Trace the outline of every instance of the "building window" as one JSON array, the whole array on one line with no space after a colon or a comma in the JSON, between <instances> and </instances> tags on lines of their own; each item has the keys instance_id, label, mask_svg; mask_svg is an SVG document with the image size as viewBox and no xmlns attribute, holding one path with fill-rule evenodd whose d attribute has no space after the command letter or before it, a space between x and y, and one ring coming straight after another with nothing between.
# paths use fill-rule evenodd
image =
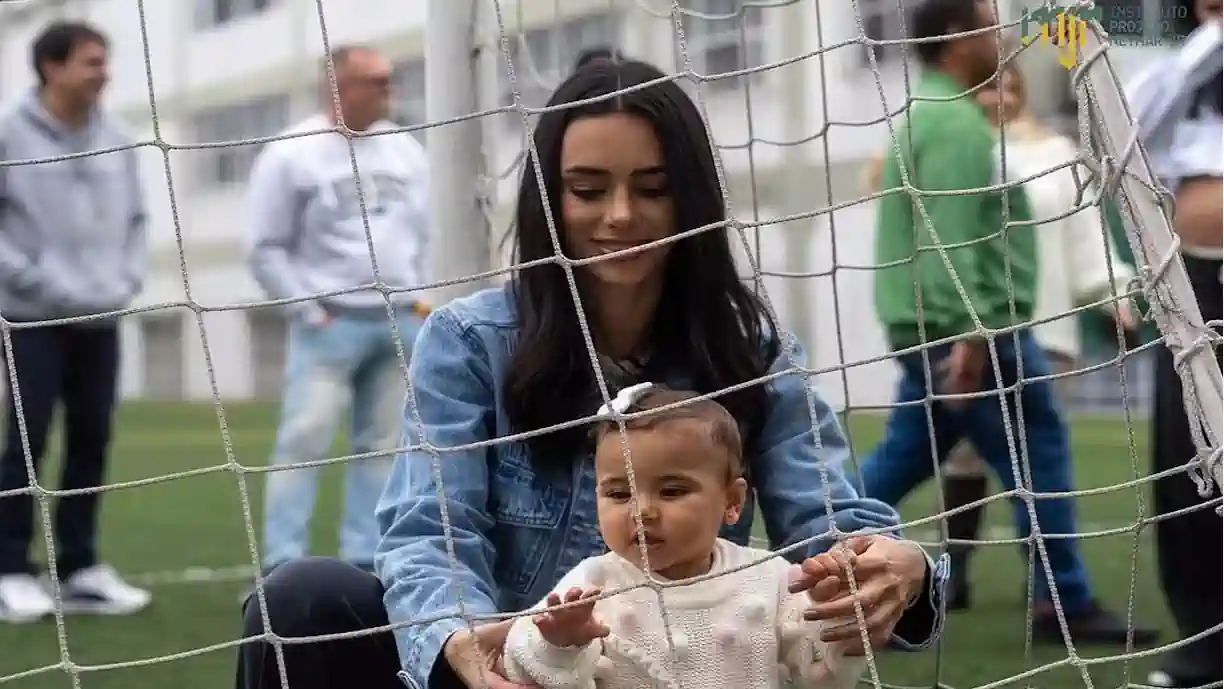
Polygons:
<instances>
[{"instance_id":1,"label":"building window","mask_svg":"<svg viewBox=\"0 0 1224 689\"><path fill-rule=\"evenodd\" d=\"M412 126L427 123L425 92L425 64L423 59L417 58L402 61L393 66L393 119L399 126ZM415 137L424 144L425 129L412 131Z\"/></svg>"},{"instance_id":2,"label":"building window","mask_svg":"<svg viewBox=\"0 0 1224 689\"><path fill-rule=\"evenodd\" d=\"M581 52L589 48L602 46L615 47L619 42L619 17L608 12L564 19L560 24L531 29L519 34L507 35L516 81L516 87L525 106L542 108L558 83L568 75ZM511 105L515 101L504 59L501 59L501 105ZM522 117L513 112L513 119L518 123Z\"/></svg>"},{"instance_id":3,"label":"building window","mask_svg":"<svg viewBox=\"0 0 1224 689\"><path fill-rule=\"evenodd\" d=\"M747 4L742 0L689 0L684 7L697 15L684 13L683 20L687 54L694 72L705 76L711 76L765 65L763 8ZM739 78L722 78L705 82L705 88L723 90L739 88Z\"/></svg>"},{"instance_id":4,"label":"building window","mask_svg":"<svg viewBox=\"0 0 1224 689\"><path fill-rule=\"evenodd\" d=\"M196 0L196 11L195 24L198 29L205 30L222 26L234 21L263 13L273 5L274 0Z\"/></svg>"},{"instance_id":5,"label":"building window","mask_svg":"<svg viewBox=\"0 0 1224 689\"><path fill-rule=\"evenodd\" d=\"M916 0L861 0L858 4L863 20L863 33L866 38L879 41L905 39L912 29L908 24L909 18L906 14L914 4ZM862 52L862 62L864 66L870 65L869 55L873 50L878 65L899 60L905 53L902 43L876 46L864 45ZM910 49L909 54L916 58L915 50Z\"/></svg>"},{"instance_id":6,"label":"building window","mask_svg":"<svg viewBox=\"0 0 1224 689\"><path fill-rule=\"evenodd\" d=\"M214 143L247 140L276 135L289 126L291 98L286 94L258 98L247 102L217 107L197 113L192 119L197 140L201 143ZM207 160L201 167L200 178L204 186L222 186L246 181L252 164L261 148L261 144L243 144L196 151Z\"/></svg>"}]
</instances>

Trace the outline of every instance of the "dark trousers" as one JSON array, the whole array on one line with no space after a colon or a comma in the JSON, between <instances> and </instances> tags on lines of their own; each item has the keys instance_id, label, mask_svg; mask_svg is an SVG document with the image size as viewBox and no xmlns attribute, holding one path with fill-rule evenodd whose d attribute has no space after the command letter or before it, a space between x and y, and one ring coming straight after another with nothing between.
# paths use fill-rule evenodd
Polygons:
<instances>
[{"instance_id":1,"label":"dark trousers","mask_svg":"<svg viewBox=\"0 0 1224 689\"><path fill-rule=\"evenodd\" d=\"M36 470L40 465L57 403L63 402L64 452L59 489L66 490L95 488L103 484L115 402L119 359L118 329L114 323L41 327L12 331L12 354L19 396L9 395L4 449L0 457L0 494L30 487L25 438ZM62 578L97 563L97 527L100 495L92 491L56 500L53 519L57 572ZM35 571L30 556L37 499L29 492L0 496L0 574ZM17 422L20 414L25 428Z\"/></svg>"},{"instance_id":2,"label":"dark trousers","mask_svg":"<svg viewBox=\"0 0 1224 689\"><path fill-rule=\"evenodd\" d=\"M1160 583L1181 638L1200 633L1221 623L1224 602L1221 589L1224 530L1221 517L1211 508L1202 508L1184 515L1156 522L1157 561ZM1161 347L1158 352L1152 443L1152 473L1183 466L1195 456L1195 449L1186 412L1181 381L1173 367L1173 356L1167 348ZM1221 634L1217 632L1201 640L1170 652L1166 662L1170 674L1205 683L1222 680ZM1222 315L1221 261L1199 259L1186 256L1184 260L1204 321L1220 319ZM1180 473L1155 482L1152 489L1154 508L1159 515L1202 505L1212 499L1199 496L1195 484L1187 474ZM1219 497L1220 491L1217 486L1212 493Z\"/></svg>"},{"instance_id":3,"label":"dark trousers","mask_svg":"<svg viewBox=\"0 0 1224 689\"><path fill-rule=\"evenodd\" d=\"M1018 393L1005 394L1006 409L997 397L982 397L960 408L952 408L941 402L932 406L930 422L922 402L929 394L921 353L907 353L897 358L901 370L896 398L900 406L894 407L888 417L884 438L859 466L864 495L895 506L932 475L962 439L967 438L995 473L1006 491L1017 487L1012 464L1012 448L1027 453L1031 490L1038 493L1066 493L1074 489L1067 431L1060 414L1051 383L1032 379L1050 375L1049 359L1028 330L1016 337L1007 336L996 339L1004 390L1015 387L1022 372L1025 380ZM1092 590L1076 540L1067 538L1043 539L1062 606L1071 613L1083 611L1092 603ZM1042 535L1077 533L1074 501L1069 498L1036 500L1035 509ZM1024 501L1012 500L1016 529L1021 536L1029 536L1033 528ZM1047 574L1039 559L1035 561L1035 592L1040 601L1051 598ZM951 354L949 345L930 349L930 364L933 371ZM992 367L985 374L984 389L998 389Z\"/></svg>"},{"instance_id":4,"label":"dark trousers","mask_svg":"<svg viewBox=\"0 0 1224 689\"><path fill-rule=\"evenodd\" d=\"M384 587L373 574L337 559L318 557L308 557L287 562L274 569L264 581L270 629L285 639L346 633L389 625L383 601ZM294 689L404 689L405 684L396 675L401 669L394 635L390 630L332 641L303 643L289 642L282 645L287 684ZM280 668L273 645L263 641L245 643L239 650L236 689L280 689L282 684ZM243 637L248 638L266 633L258 600L253 592L244 605ZM429 689L464 689L464 685L440 661L435 667Z\"/></svg>"}]
</instances>

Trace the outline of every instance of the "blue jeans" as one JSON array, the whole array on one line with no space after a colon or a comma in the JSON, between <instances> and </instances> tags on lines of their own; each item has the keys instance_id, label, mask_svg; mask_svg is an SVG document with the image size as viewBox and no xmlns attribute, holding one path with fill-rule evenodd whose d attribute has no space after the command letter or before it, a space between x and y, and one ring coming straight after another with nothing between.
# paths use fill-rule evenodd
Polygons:
<instances>
[{"instance_id":1,"label":"blue jeans","mask_svg":"<svg viewBox=\"0 0 1224 689\"><path fill-rule=\"evenodd\" d=\"M936 464L942 464L960 439L968 438L1008 491L1017 488L1003 406L997 396L980 398L956 410L939 401L932 406L930 425L923 400L928 394L921 352L899 356L901 374L896 394L898 404L889 416L883 440L861 464L860 471L864 495L896 506L917 486L933 476ZM1049 358L1027 331L1019 335L1019 356L1011 335L996 339L1004 388L1016 385L1019 358L1022 362L1025 381L1018 394L1009 392L1004 398L1022 480L1026 460L1031 472L1033 493L1055 493L1073 490L1072 468L1067 431L1060 415L1050 381L1027 382L1029 378L1050 375ZM1074 538L1043 539L1061 604L1070 612L1081 610L1092 601L1090 584ZM1036 499L1037 522L1042 535L1076 533L1073 498ZM1025 501L1012 500L1018 536L1027 537L1032 531ZM1035 560L1035 591L1039 599L1050 600L1049 583L1039 556ZM938 364L949 355L950 346L928 350L933 379L938 380ZM988 358L983 380L988 389L996 389L994 369ZM934 457L931 437L935 439Z\"/></svg>"},{"instance_id":2,"label":"blue jeans","mask_svg":"<svg viewBox=\"0 0 1224 689\"><path fill-rule=\"evenodd\" d=\"M346 408L349 412L351 450L353 454L392 450L399 445L405 396L405 380L391 327L385 313L380 318L374 312L367 316L339 316L320 328L295 319L290 326L282 406L272 466L325 460ZM309 553L309 524L315 504L318 466L270 472L266 473L263 565L268 568ZM390 469L391 454L351 460L346 464L345 504L340 529L340 558L365 566L372 564L379 533L374 512ZM407 311L397 317L398 334L408 356L423 321Z\"/></svg>"}]
</instances>

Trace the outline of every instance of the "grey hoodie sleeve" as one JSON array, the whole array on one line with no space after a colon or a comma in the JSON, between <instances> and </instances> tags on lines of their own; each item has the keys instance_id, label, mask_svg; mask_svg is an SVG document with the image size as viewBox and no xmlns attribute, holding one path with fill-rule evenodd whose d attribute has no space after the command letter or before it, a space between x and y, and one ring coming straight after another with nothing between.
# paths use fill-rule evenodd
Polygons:
<instances>
[{"instance_id":1,"label":"grey hoodie sleeve","mask_svg":"<svg viewBox=\"0 0 1224 689\"><path fill-rule=\"evenodd\" d=\"M147 228L148 220L148 210L139 165L139 159L134 148L127 152L130 197L129 201L132 212L124 253L125 259L124 274L128 282L129 294L134 296L140 292L143 286L148 256Z\"/></svg>"},{"instance_id":2,"label":"grey hoodie sleeve","mask_svg":"<svg viewBox=\"0 0 1224 689\"><path fill-rule=\"evenodd\" d=\"M299 241L302 229L303 197L295 182L291 167L292 160L270 145L257 158L251 173L249 199L250 267L256 281L271 299L292 299L310 296L298 278L291 256ZM310 309L314 302L304 302L294 305L298 309Z\"/></svg>"},{"instance_id":3,"label":"grey hoodie sleeve","mask_svg":"<svg viewBox=\"0 0 1224 689\"><path fill-rule=\"evenodd\" d=\"M7 214L11 211L7 187L8 167L0 167L0 283L18 292L28 291L38 286L39 280L37 266L30 256L26 255L15 243L5 219ZM5 150L4 131L0 128L0 161L8 160Z\"/></svg>"}]
</instances>

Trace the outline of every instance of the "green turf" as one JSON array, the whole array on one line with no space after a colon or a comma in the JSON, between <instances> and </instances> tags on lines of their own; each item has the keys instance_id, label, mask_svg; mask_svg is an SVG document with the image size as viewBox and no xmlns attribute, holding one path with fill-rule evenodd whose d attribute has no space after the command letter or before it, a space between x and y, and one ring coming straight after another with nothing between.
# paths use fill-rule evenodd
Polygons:
<instances>
[{"instance_id":1,"label":"green turf","mask_svg":"<svg viewBox=\"0 0 1224 689\"><path fill-rule=\"evenodd\" d=\"M195 650L232 641L239 636L238 583L157 585L154 605L142 615L120 619L72 619L67 622L66 645L71 661L80 666L123 664L124 668L81 672L79 684L87 689L215 689L233 685L233 647L191 655ZM227 567L251 562L235 475L222 472L116 491L105 501L104 552L109 560L126 572L180 570L190 567ZM942 682L958 689L998 681L1024 670L1067 659L1066 650L1039 648L1026 658L1024 647L1023 577L1014 546L985 548L972 572L978 597L975 610L951 618L941 653L889 654L879 664L883 682L932 688L938 663ZM223 464L227 457L212 406L132 404L122 409L113 456L111 482L146 479ZM1073 426L1079 488L1098 488L1135 478L1129 435L1120 420L1082 419ZM1083 545L1101 598L1111 606L1125 611L1130 589L1134 535L1129 533L1092 540ZM56 626L49 621L34 626L0 627L0 679L61 662ZM226 406L228 428L237 460L255 466L264 462L273 437L273 410L265 406L234 404ZM1138 510L1134 488L1079 499L1081 520L1095 528L1134 524ZM1135 608L1140 618L1160 625L1168 642L1172 630L1154 579L1150 535L1140 541ZM334 552L340 486L337 470L327 470L316 529L318 552ZM1140 681L1155 662L1150 658L1095 666L1092 671L1095 687L1116 687ZM72 685L68 674L59 668L0 685L17 689L64 689ZM1076 668L1059 668L1017 684L1055 689L1084 686ZM867 450L879 435L878 421L866 416L851 422L857 451ZM903 508L908 520L932 513L935 497L927 491L915 495ZM1109 657L1120 649L1078 649L1083 658ZM1007 507L993 506L990 521L998 526L1007 524ZM1139 425L1133 438L1142 456L1146 447L1146 424ZM252 501L258 503L260 487L258 478L250 480ZM149 660L174 655L185 656L165 661Z\"/></svg>"}]
</instances>

